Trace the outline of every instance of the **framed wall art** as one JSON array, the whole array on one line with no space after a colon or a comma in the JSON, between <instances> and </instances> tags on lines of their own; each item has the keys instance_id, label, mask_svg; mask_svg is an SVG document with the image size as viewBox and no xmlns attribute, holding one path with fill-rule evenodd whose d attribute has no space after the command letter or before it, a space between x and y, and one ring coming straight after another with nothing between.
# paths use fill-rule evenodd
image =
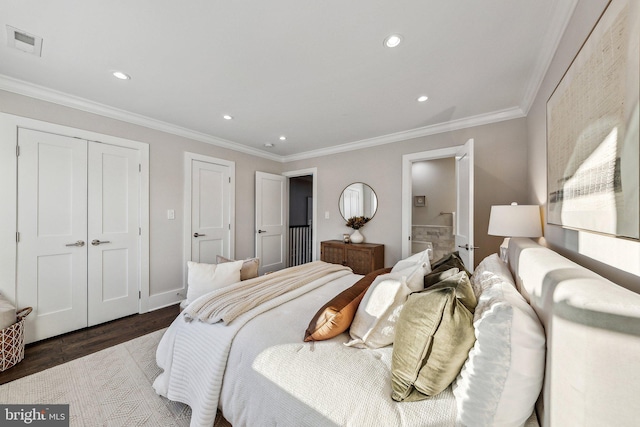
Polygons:
<instances>
[{"instance_id":1,"label":"framed wall art","mask_svg":"<svg viewBox=\"0 0 640 427\"><path fill-rule=\"evenodd\" d=\"M639 135L640 25L640 3L636 0L611 0L600 18L547 102L547 153L548 223L640 240L640 139Z\"/></svg>"}]
</instances>

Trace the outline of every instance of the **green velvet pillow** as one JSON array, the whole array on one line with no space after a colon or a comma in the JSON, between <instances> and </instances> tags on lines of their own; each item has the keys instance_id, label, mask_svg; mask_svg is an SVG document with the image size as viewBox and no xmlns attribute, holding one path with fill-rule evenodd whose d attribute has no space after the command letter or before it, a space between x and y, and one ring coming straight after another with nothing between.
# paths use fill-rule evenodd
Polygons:
<instances>
[{"instance_id":1,"label":"green velvet pillow","mask_svg":"<svg viewBox=\"0 0 640 427\"><path fill-rule=\"evenodd\" d=\"M475 341L473 322L473 311L476 305L476 300L468 277L463 271L425 290L411 294L401 311L396 327L392 358L392 399L396 401L417 401L436 395L448 387L459 373Z\"/></svg>"},{"instance_id":2,"label":"green velvet pillow","mask_svg":"<svg viewBox=\"0 0 640 427\"><path fill-rule=\"evenodd\" d=\"M477 300L471 284L470 279L464 271L459 271L458 273L445 278L445 279L430 287L430 290L436 290L444 288L453 288L455 291L456 297L473 315L476 305L477 307Z\"/></svg>"},{"instance_id":3,"label":"green velvet pillow","mask_svg":"<svg viewBox=\"0 0 640 427\"><path fill-rule=\"evenodd\" d=\"M457 268L460 272L464 271L470 278L472 274L468 271L459 255L458 251L448 254L431 264L432 272L424 276L424 285L425 289L442 280L449 276L445 273L453 268Z\"/></svg>"},{"instance_id":4,"label":"green velvet pillow","mask_svg":"<svg viewBox=\"0 0 640 427\"><path fill-rule=\"evenodd\" d=\"M424 288L426 289L460 272L459 268L450 266L445 264L438 267L434 270L424 276L423 280L424 284Z\"/></svg>"},{"instance_id":5,"label":"green velvet pillow","mask_svg":"<svg viewBox=\"0 0 640 427\"><path fill-rule=\"evenodd\" d=\"M460 271L465 271L469 277L471 274L466 268L462 260L459 255L459 251L455 251L448 254L436 261L431 264L432 271L437 269L442 266L447 266L449 267L444 269L455 268L459 268Z\"/></svg>"}]
</instances>

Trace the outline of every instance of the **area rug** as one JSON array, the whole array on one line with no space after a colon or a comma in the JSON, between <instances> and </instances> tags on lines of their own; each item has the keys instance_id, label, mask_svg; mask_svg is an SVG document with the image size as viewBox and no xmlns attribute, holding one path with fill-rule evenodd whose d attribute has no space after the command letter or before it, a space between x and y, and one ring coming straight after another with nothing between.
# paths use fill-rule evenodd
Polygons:
<instances>
[{"instance_id":1,"label":"area rug","mask_svg":"<svg viewBox=\"0 0 640 427\"><path fill-rule=\"evenodd\" d=\"M156 394L152 387L153 381L161 371L155 363L155 350L164 330L160 330L124 343L20 379L0 386L0 402L8 404L69 404L70 426L189 426L191 411L189 406L171 401ZM219 413L213 427L231 427Z\"/></svg>"}]
</instances>

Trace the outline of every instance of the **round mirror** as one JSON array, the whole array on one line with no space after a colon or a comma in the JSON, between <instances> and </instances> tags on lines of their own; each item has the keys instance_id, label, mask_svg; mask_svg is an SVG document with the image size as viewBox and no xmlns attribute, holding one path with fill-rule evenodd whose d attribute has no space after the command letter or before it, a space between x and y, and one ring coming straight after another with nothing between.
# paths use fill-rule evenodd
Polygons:
<instances>
[{"instance_id":1,"label":"round mirror","mask_svg":"<svg viewBox=\"0 0 640 427\"><path fill-rule=\"evenodd\" d=\"M344 189L341 194L339 200L339 209L342 216L345 220L355 216L362 216L370 218L373 218L376 212L378 203L376 194L370 186L361 182L357 182L351 184Z\"/></svg>"}]
</instances>

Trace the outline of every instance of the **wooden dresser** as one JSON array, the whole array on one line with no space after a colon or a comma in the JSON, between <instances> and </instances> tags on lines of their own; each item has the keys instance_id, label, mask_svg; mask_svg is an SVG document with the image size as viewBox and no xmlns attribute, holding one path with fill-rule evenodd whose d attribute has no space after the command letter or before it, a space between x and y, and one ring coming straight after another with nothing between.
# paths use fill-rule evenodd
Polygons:
<instances>
[{"instance_id":1,"label":"wooden dresser","mask_svg":"<svg viewBox=\"0 0 640 427\"><path fill-rule=\"evenodd\" d=\"M321 241L321 260L326 262L340 264L348 266L352 269L355 274L360 274L364 275L377 269L384 268L384 244L365 243L355 244L354 243L346 244L339 240Z\"/></svg>"}]
</instances>

